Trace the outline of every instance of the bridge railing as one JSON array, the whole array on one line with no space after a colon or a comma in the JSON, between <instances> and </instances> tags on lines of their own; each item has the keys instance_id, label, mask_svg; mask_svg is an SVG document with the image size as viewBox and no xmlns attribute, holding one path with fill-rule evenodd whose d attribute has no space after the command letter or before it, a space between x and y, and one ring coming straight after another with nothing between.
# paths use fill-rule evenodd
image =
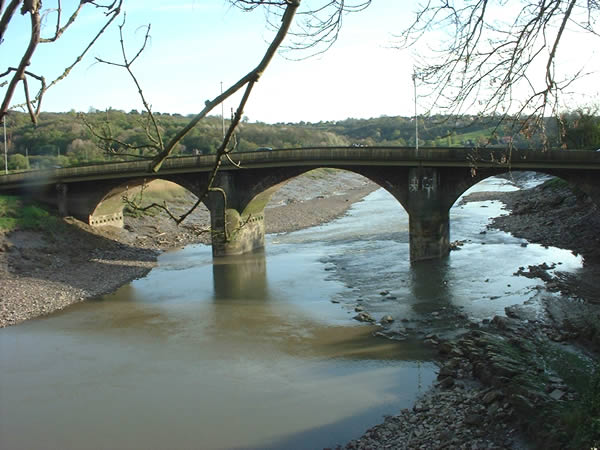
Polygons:
<instances>
[{"instance_id":1,"label":"bridge railing","mask_svg":"<svg viewBox=\"0 0 600 450\"><path fill-rule=\"evenodd\" d=\"M395 147L326 147L281 149L236 153L231 154L232 159L244 168L276 167L291 166L314 166L327 167L359 165L380 165L446 167L496 167L541 169L548 168L600 169L600 152L573 150L557 150L553 151L492 149L458 148L435 147L431 148ZM143 176L156 177L166 174L209 171L216 164L215 155L170 157L163 165L158 175L149 170L149 161L133 161L31 171L0 176L0 191L24 185L41 185L58 182L80 181ZM224 159L221 170L240 170Z\"/></svg>"}]
</instances>

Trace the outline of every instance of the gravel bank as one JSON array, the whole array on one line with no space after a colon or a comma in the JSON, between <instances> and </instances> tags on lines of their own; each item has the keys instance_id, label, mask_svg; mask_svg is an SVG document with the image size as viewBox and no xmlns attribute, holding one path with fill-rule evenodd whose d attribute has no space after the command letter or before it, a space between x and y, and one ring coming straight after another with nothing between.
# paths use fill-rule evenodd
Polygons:
<instances>
[{"instance_id":1,"label":"gravel bank","mask_svg":"<svg viewBox=\"0 0 600 450\"><path fill-rule=\"evenodd\" d=\"M18 231L0 237L0 291L2 295L0 303L0 327L17 324L25 320L48 314L85 299L112 292L124 283L143 276L154 266L158 252L153 250L133 247L96 234L90 227L72 219L66 219L64 225L48 233L28 231Z\"/></svg>"}]
</instances>

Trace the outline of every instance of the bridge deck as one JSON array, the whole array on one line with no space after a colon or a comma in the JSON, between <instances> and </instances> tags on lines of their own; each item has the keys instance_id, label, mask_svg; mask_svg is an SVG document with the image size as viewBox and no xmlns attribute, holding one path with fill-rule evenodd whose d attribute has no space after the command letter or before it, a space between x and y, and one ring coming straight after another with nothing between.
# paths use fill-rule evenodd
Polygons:
<instances>
[{"instance_id":1,"label":"bridge deck","mask_svg":"<svg viewBox=\"0 0 600 450\"><path fill-rule=\"evenodd\" d=\"M460 148L423 148L417 149L402 147L323 147L315 148L279 149L268 151L257 151L231 154L233 160L245 169L299 166L332 167L347 167L356 165L421 167L504 167L508 170L579 169L600 170L600 153L591 151L573 150L554 150L550 151L528 150L484 149ZM0 190L6 190L24 186L41 185L58 182L63 183L146 176L157 177L167 174L202 172L210 171L215 163L215 155L172 157L164 163L158 175L149 171L149 161L122 162L54 169L38 170L0 176ZM239 170L227 160L223 160L221 170Z\"/></svg>"}]
</instances>

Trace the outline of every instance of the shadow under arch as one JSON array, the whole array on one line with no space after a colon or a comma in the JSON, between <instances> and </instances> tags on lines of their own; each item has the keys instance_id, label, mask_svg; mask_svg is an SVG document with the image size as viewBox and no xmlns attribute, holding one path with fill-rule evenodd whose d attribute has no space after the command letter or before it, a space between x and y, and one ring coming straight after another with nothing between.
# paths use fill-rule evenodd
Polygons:
<instances>
[{"instance_id":1,"label":"shadow under arch","mask_svg":"<svg viewBox=\"0 0 600 450\"><path fill-rule=\"evenodd\" d=\"M508 180L512 180L522 174L528 174L532 175L536 174L545 175L558 178L566 182L574 193L579 195L584 194L598 207L600 207L600 187L595 176L575 170L562 169L558 170L548 169L514 169L504 166L494 168L486 168L476 169L471 177L463 179L457 183L453 193L449 207L455 206L458 200L473 187L489 178L494 177L502 176Z\"/></svg>"},{"instance_id":2,"label":"shadow under arch","mask_svg":"<svg viewBox=\"0 0 600 450\"><path fill-rule=\"evenodd\" d=\"M145 178L136 178L125 181L120 180L117 182L107 183L100 189L96 186L88 190L83 186L75 193L70 193L68 210L76 217L94 226L112 225L118 227L123 227L124 223L123 214L126 204L124 197L126 196L133 200L139 201L142 207L153 202L159 203L182 200L186 200L190 205L196 200L199 193L199 185L191 184L187 178L183 177L164 176L149 179ZM191 194L189 199L184 199L186 191ZM85 201L78 201L81 197Z\"/></svg>"}]
</instances>

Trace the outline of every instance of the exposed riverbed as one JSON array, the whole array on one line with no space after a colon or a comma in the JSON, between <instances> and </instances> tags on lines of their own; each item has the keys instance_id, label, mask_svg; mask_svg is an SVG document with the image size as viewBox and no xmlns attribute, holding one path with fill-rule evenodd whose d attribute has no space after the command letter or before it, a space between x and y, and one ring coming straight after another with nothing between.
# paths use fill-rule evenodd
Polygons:
<instances>
[{"instance_id":1,"label":"exposed riverbed","mask_svg":"<svg viewBox=\"0 0 600 450\"><path fill-rule=\"evenodd\" d=\"M514 275L521 265L555 263L564 271L578 271L582 260L567 251L533 245L502 232L485 230L491 216L503 213L500 202L475 202L452 209L452 237L466 242L445 261L411 267L408 261L408 218L398 203L381 189L354 206L346 216L328 224L296 232L270 235L265 253L213 263L209 247L198 245L161 255L157 269L110 295L70 307L62 312L1 331L1 367L9 367L0 381L0 435L4 447L29 448L42 441L45 448L320 448L355 439L385 416L408 407L431 385L436 374L432 349L423 339L429 334L451 334L467 325L467 318L477 322L503 313L506 306L535 298L539 280ZM383 330L395 340L372 336L379 328L352 320L357 308L368 310L377 321L388 315L394 320ZM492 179L478 189L512 189L504 180Z\"/></svg>"}]
</instances>

